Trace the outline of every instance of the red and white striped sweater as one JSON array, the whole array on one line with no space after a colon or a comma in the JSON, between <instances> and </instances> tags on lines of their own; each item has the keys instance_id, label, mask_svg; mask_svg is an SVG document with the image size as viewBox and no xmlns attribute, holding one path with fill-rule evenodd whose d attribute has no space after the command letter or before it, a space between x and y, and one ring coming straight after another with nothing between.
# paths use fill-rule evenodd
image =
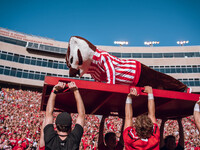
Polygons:
<instances>
[{"instance_id":1,"label":"red and white striped sweater","mask_svg":"<svg viewBox=\"0 0 200 150\"><path fill-rule=\"evenodd\" d=\"M97 49L93 57L91 64L87 73L90 74L95 81L101 82L105 82L111 84L122 84L135 85L138 83L140 75L141 70L141 66L140 62L137 61L132 59L120 59L116 57L109 54L108 52Z\"/></svg>"}]
</instances>

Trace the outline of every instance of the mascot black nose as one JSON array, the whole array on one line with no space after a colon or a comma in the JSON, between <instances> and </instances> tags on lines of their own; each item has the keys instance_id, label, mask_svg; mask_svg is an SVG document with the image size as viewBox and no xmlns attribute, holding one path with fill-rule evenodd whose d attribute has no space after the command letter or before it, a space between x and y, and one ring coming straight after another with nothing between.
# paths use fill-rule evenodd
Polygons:
<instances>
[{"instance_id":1,"label":"mascot black nose","mask_svg":"<svg viewBox=\"0 0 200 150\"><path fill-rule=\"evenodd\" d=\"M80 70L74 69L75 68L70 68L69 71L69 76L72 77L76 77L76 75L79 75L80 77Z\"/></svg>"}]
</instances>

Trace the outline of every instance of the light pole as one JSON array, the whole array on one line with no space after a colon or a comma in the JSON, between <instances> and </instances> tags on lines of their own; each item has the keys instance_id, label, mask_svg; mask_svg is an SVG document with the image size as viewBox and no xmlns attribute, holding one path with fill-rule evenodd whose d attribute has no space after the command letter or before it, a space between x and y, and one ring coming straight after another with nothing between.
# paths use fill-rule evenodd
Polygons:
<instances>
[{"instance_id":1,"label":"light pole","mask_svg":"<svg viewBox=\"0 0 200 150\"><path fill-rule=\"evenodd\" d=\"M177 44L180 44L182 47L184 44L188 44L190 42L188 41L177 41Z\"/></svg>"},{"instance_id":2,"label":"light pole","mask_svg":"<svg viewBox=\"0 0 200 150\"><path fill-rule=\"evenodd\" d=\"M122 46L124 45L128 45L128 41L114 41L114 45L115 44Z\"/></svg>"},{"instance_id":3,"label":"light pole","mask_svg":"<svg viewBox=\"0 0 200 150\"><path fill-rule=\"evenodd\" d=\"M153 47L154 44L159 44L161 42L157 41L145 41L144 44L145 45L152 47Z\"/></svg>"}]
</instances>

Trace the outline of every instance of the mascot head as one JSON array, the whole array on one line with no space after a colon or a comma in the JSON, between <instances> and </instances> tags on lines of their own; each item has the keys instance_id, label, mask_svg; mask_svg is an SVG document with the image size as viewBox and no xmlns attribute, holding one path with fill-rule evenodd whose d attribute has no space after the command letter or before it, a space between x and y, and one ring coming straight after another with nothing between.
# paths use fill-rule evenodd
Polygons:
<instances>
[{"instance_id":1,"label":"mascot head","mask_svg":"<svg viewBox=\"0 0 200 150\"><path fill-rule=\"evenodd\" d=\"M77 36L72 36L70 39L68 44L68 48L66 56L66 62L69 69L69 75L70 77L74 77L77 75L81 76L88 71L90 65L92 60L92 58L96 50L96 46L95 46L87 40L81 37Z\"/></svg>"}]
</instances>

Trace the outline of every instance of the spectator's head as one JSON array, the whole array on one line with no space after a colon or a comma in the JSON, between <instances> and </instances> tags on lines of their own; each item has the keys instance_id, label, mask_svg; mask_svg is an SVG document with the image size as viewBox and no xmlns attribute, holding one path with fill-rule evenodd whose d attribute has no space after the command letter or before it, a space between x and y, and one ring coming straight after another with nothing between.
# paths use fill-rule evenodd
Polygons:
<instances>
[{"instance_id":1,"label":"spectator's head","mask_svg":"<svg viewBox=\"0 0 200 150\"><path fill-rule=\"evenodd\" d=\"M165 144L165 146L167 149L168 150L174 150L176 147L176 141L174 136L173 135L170 135L166 136L164 140Z\"/></svg>"},{"instance_id":2,"label":"spectator's head","mask_svg":"<svg viewBox=\"0 0 200 150\"><path fill-rule=\"evenodd\" d=\"M105 142L108 147L114 148L116 145L116 134L113 132L108 132L107 134L106 132L105 138Z\"/></svg>"},{"instance_id":3,"label":"spectator's head","mask_svg":"<svg viewBox=\"0 0 200 150\"><path fill-rule=\"evenodd\" d=\"M72 120L72 119L69 113L65 112L63 112L59 114L56 119L56 126L57 130L63 132L67 132L71 130Z\"/></svg>"},{"instance_id":4,"label":"spectator's head","mask_svg":"<svg viewBox=\"0 0 200 150\"><path fill-rule=\"evenodd\" d=\"M1 140L2 138L4 140L6 137L5 133L4 135L3 133L1 136Z\"/></svg>"},{"instance_id":5,"label":"spectator's head","mask_svg":"<svg viewBox=\"0 0 200 150\"><path fill-rule=\"evenodd\" d=\"M22 145L22 141L18 141L18 146L20 147Z\"/></svg>"},{"instance_id":6,"label":"spectator's head","mask_svg":"<svg viewBox=\"0 0 200 150\"><path fill-rule=\"evenodd\" d=\"M135 126L138 137L142 138L143 139L149 138L152 134L153 130L153 123L150 118L146 115L141 115L137 117L135 121Z\"/></svg>"},{"instance_id":7,"label":"spectator's head","mask_svg":"<svg viewBox=\"0 0 200 150\"><path fill-rule=\"evenodd\" d=\"M17 136L17 139L21 139L21 135L19 133Z\"/></svg>"}]
</instances>

